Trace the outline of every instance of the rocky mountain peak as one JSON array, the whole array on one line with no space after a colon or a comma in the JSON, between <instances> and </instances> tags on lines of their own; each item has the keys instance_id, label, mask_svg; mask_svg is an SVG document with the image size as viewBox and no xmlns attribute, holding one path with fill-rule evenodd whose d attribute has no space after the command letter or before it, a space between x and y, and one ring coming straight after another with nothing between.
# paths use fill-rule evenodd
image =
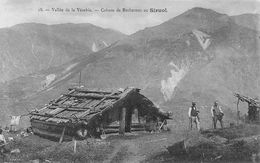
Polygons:
<instances>
[{"instance_id":1,"label":"rocky mountain peak","mask_svg":"<svg viewBox=\"0 0 260 163\"><path fill-rule=\"evenodd\" d=\"M209 15L213 17L217 17L225 15L226 14L222 14L215 11L211 9L208 9L199 7L195 7L193 8L188 10L181 15L190 16L196 16Z\"/></svg>"}]
</instances>

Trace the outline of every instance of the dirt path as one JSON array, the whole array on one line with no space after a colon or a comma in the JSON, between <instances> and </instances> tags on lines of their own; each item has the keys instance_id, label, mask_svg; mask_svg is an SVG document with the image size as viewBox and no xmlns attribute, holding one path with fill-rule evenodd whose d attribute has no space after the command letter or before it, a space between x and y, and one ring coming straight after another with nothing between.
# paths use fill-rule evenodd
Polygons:
<instances>
[{"instance_id":1,"label":"dirt path","mask_svg":"<svg viewBox=\"0 0 260 163\"><path fill-rule=\"evenodd\" d=\"M137 144L132 142L133 141L125 140L121 140L114 144L115 148L116 147L112 153L111 153L109 157L104 163L125 162L140 162L146 158L141 157L139 154L140 149Z\"/></svg>"},{"instance_id":2,"label":"dirt path","mask_svg":"<svg viewBox=\"0 0 260 163\"><path fill-rule=\"evenodd\" d=\"M172 143L176 142L181 135L180 134L172 133L156 133L152 134L148 134L140 135L134 137L128 136L117 138L113 138L115 143L114 145L116 148L105 163L119 162L128 163L130 162L133 163L145 162L146 159L152 156L157 153L164 151L166 151L166 146L170 144L168 143Z\"/></svg>"},{"instance_id":3,"label":"dirt path","mask_svg":"<svg viewBox=\"0 0 260 163\"><path fill-rule=\"evenodd\" d=\"M119 147L115 149L110 155L107 159L108 160L106 160L102 163L112 163L112 162L115 158L119 152L121 148L122 147Z\"/></svg>"},{"instance_id":4,"label":"dirt path","mask_svg":"<svg viewBox=\"0 0 260 163\"><path fill-rule=\"evenodd\" d=\"M125 160L122 161L125 162L140 162L144 160L145 160L145 156L141 155L141 151L140 153L141 150L139 146L138 145L138 144L131 142L128 141L123 144L127 147L128 153L127 152L128 156Z\"/></svg>"}]
</instances>

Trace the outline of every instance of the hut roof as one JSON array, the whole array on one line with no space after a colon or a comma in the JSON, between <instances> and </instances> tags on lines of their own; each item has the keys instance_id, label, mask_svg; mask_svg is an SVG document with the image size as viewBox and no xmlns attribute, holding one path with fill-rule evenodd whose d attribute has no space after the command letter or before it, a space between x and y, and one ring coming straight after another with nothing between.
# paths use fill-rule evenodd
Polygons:
<instances>
[{"instance_id":1,"label":"hut roof","mask_svg":"<svg viewBox=\"0 0 260 163\"><path fill-rule=\"evenodd\" d=\"M70 88L68 93L61 95L58 99L52 100L49 104L42 108L31 112L31 120L36 119L34 120L39 120L48 122L63 123L76 123L83 120L88 121L97 115L101 115L102 113L111 109L117 107L123 106L125 102L130 103L135 103L139 108L144 109L153 114L167 119L169 116L168 114L161 111L147 98L139 93L140 89L134 88L126 88L125 90L119 91L120 90L110 92L106 91L96 91L90 90L83 88Z\"/></svg>"}]
</instances>

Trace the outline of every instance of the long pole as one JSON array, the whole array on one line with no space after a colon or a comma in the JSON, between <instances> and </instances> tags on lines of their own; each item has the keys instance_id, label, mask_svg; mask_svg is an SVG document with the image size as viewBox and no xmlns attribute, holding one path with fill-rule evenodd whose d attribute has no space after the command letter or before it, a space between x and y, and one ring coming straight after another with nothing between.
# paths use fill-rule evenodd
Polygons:
<instances>
[{"instance_id":1,"label":"long pole","mask_svg":"<svg viewBox=\"0 0 260 163\"><path fill-rule=\"evenodd\" d=\"M64 136L66 127L64 127L60 138L59 143L62 143Z\"/></svg>"},{"instance_id":2,"label":"long pole","mask_svg":"<svg viewBox=\"0 0 260 163\"><path fill-rule=\"evenodd\" d=\"M76 141L75 137L73 137L73 141L74 145L73 148L73 152L76 153L77 143L77 139Z\"/></svg>"},{"instance_id":3,"label":"long pole","mask_svg":"<svg viewBox=\"0 0 260 163\"><path fill-rule=\"evenodd\" d=\"M81 84L81 70L79 73L79 88Z\"/></svg>"},{"instance_id":4,"label":"long pole","mask_svg":"<svg viewBox=\"0 0 260 163\"><path fill-rule=\"evenodd\" d=\"M239 104L239 100L240 101L238 97L237 106L237 126L239 123L239 106L238 108Z\"/></svg>"}]
</instances>

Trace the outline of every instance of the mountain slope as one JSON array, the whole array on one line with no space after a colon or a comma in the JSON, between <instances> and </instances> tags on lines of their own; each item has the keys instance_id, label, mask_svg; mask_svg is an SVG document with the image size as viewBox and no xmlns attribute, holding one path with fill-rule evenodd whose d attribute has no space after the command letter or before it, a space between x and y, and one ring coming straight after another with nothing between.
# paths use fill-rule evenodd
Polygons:
<instances>
[{"instance_id":1,"label":"mountain slope","mask_svg":"<svg viewBox=\"0 0 260 163\"><path fill-rule=\"evenodd\" d=\"M249 28L254 30L258 30L259 32L260 28L259 24L260 20L260 15L258 14L241 14L243 15L238 15L230 17L233 19L231 20L234 20L236 24Z\"/></svg>"},{"instance_id":2,"label":"mountain slope","mask_svg":"<svg viewBox=\"0 0 260 163\"><path fill-rule=\"evenodd\" d=\"M89 54L93 50L91 45L98 44L95 50L100 49L124 37L126 35L109 29L105 29L89 24L71 24L49 25L30 23L14 25L13 27L0 29L0 69L1 77L0 82L8 81L8 80L54 66L58 66L69 61L74 58L83 55Z\"/></svg>"},{"instance_id":3,"label":"mountain slope","mask_svg":"<svg viewBox=\"0 0 260 163\"><path fill-rule=\"evenodd\" d=\"M169 20L157 26L146 28L143 30L137 32L129 37L130 38L123 41L131 41L136 43L136 45L143 43L150 40L163 38L161 39L168 39L175 40L179 38L183 34L190 32L194 29L199 29L201 28L207 31L204 32L211 32L224 26L228 23L229 18L228 16L224 14L218 13L210 9L206 9L197 7L189 10L184 13ZM141 42L136 42L138 40Z\"/></svg>"}]
</instances>

